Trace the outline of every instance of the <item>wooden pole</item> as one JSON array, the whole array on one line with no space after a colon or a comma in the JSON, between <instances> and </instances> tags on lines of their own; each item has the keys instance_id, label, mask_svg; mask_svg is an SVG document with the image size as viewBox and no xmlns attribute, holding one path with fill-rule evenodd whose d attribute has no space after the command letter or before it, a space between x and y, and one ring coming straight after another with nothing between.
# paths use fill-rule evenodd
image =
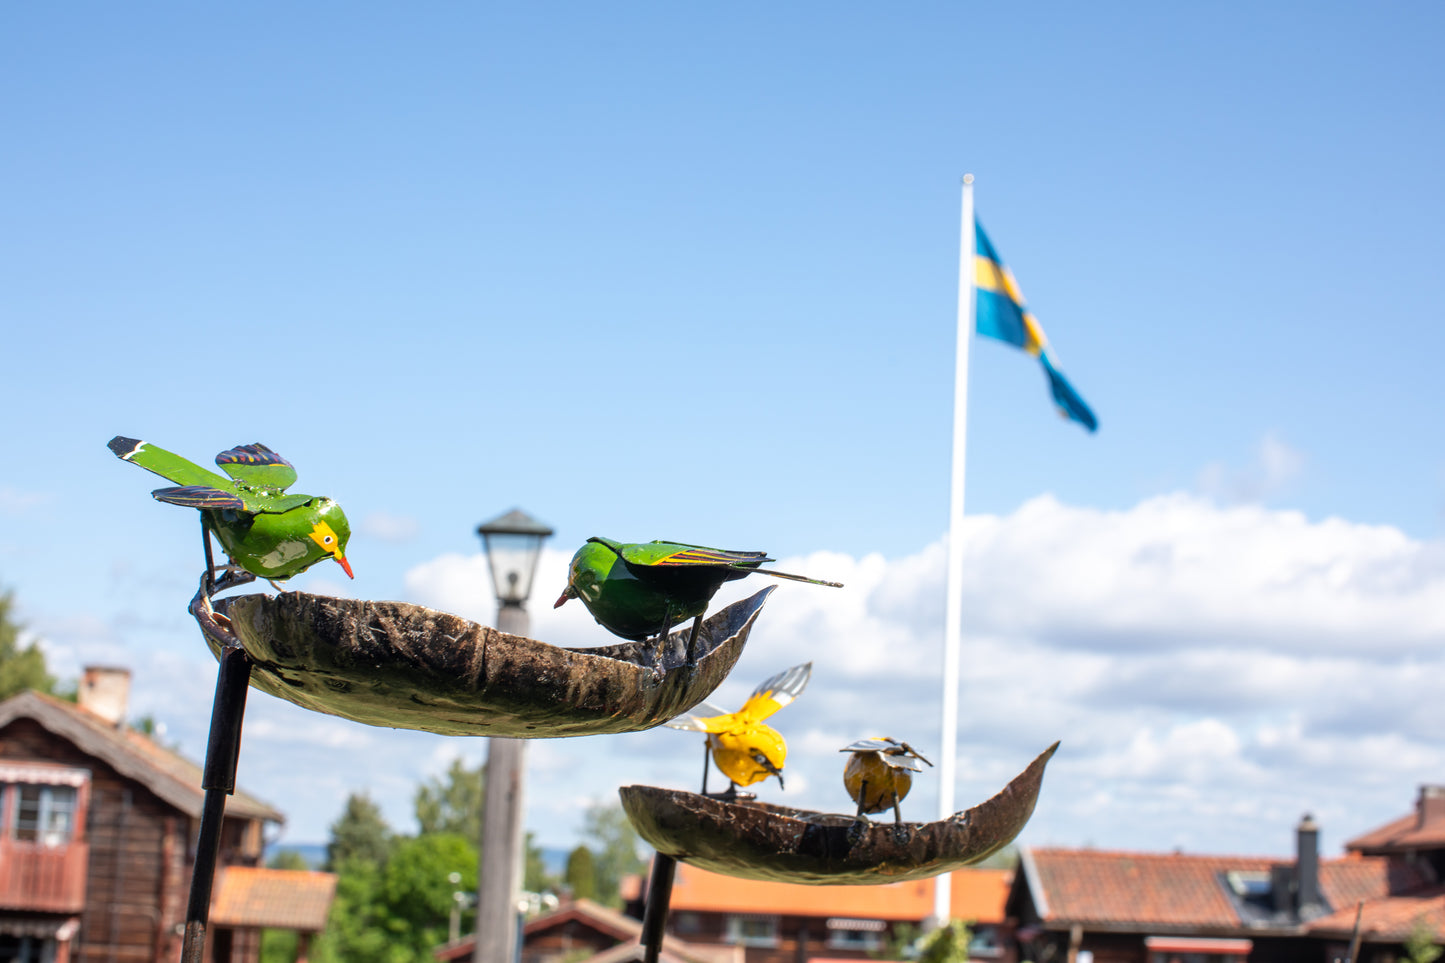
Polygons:
<instances>
[{"instance_id":1,"label":"wooden pole","mask_svg":"<svg viewBox=\"0 0 1445 963\"><path fill-rule=\"evenodd\" d=\"M515 963L518 953L518 902L522 878L526 740L491 737L488 741L488 753L485 769L484 802L476 928L473 963ZM521 604L504 604L498 611L497 628L512 635L525 636L529 633L529 618Z\"/></svg>"}]
</instances>

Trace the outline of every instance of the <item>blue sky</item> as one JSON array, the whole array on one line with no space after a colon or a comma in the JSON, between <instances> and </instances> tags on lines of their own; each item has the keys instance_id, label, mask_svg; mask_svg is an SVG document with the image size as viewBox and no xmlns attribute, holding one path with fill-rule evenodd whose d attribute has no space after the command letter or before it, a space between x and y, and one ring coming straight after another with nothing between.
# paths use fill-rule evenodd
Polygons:
<instances>
[{"instance_id":1,"label":"blue sky","mask_svg":"<svg viewBox=\"0 0 1445 963\"><path fill-rule=\"evenodd\" d=\"M886 723L933 745L942 602L938 545L946 527L960 176L975 174L979 215L1050 336L1062 367L1102 420L1094 437L1056 418L1035 362L992 342L973 350L967 508L979 531L967 612L959 803L988 794L1053 738L1066 739L1026 842L1261 851L1284 846L1302 809L1325 813L1326 848L1408 806L1418 782L1445 780L1435 709L1399 709L1439 664L1445 633L1445 458L1433 408L1442 335L1442 70L1436 48L1445 16L1435 4L1039 5L911 4L431 6L259 3L237 12L160 4L7 7L0 15L0 171L7 228L0 236L9 443L0 462L0 579L59 668L118 662L136 669L135 713L154 712L191 755L201 755L214 669L184 611L200 567L195 519L149 499L152 477L116 462L103 445L115 433L144 438L203 462L230 445L261 440L297 464L300 490L337 497L353 520L354 583L318 567L292 588L426 602L490 619L474 526L518 504L557 528L544 577L590 534L756 548L854 580L849 601L787 586L788 604L854 612L832 637L810 635L802 615L752 644L722 701L794 660L816 659L813 689L788 710L798 728L787 801L841 809L828 751ZM481 743L365 730L255 697L240 780L291 814L288 839L321 839L350 788L367 788L404 829L412 785ZM693 781L696 749L682 733L535 747L536 784L597 757L578 794L607 799L620 781ZM568 609L535 613L540 638L604 644L605 633ZM533 811L543 841L570 844L575 804Z\"/></svg>"}]
</instances>

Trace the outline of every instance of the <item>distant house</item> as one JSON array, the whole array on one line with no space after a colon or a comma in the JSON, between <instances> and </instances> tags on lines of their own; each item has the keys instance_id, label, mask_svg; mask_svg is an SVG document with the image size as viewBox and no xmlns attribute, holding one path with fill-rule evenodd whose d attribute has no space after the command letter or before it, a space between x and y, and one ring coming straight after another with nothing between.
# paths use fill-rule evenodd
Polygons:
<instances>
[{"instance_id":1,"label":"distant house","mask_svg":"<svg viewBox=\"0 0 1445 963\"><path fill-rule=\"evenodd\" d=\"M128 669L86 668L77 705L30 691L0 702L0 960L21 963L169 963L178 959L201 807L200 767L123 724L131 680ZM261 927L291 928L307 934L322 929L336 885L332 874L259 870L266 826L280 824L285 818L273 807L239 790L227 802L208 939L208 958L216 963L250 963L258 958Z\"/></svg>"},{"instance_id":2,"label":"distant house","mask_svg":"<svg viewBox=\"0 0 1445 963\"><path fill-rule=\"evenodd\" d=\"M1348 843L1345 858L1321 860L1318 855L1318 827L1308 815L1298 824L1294 858L1107 851L1025 847L1007 905L1022 955L1037 963L1322 963L1347 957L1358 911L1362 923L1358 963L1393 963L1413 929L1420 926L1438 942L1445 942L1445 891L1438 870L1445 862L1445 789L1425 786L1416 812Z\"/></svg>"},{"instance_id":3,"label":"distant house","mask_svg":"<svg viewBox=\"0 0 1445 963\"><path fill-rule=\"evenodd\" d=\"M667 932L696 945L729 945L743 948L746 963L799 963L812 959L865 959L883 949L903 924L918 927L933 913L934 880L928 880L872 886L816 886L738 879L679 863L672 893ZM952 873L951 910L953 918L974 924L970 958L1014 963L1004 909L1012 874L1011 870L965 869ZM623 882L623 897L631 914L642 916L645 886L639 877L630 877Z\"/></svg>"},{"instance_id":4,"label":"distant house","mask_svg":"<svg viewBox=\"0 0 1445 963\"><path fill-rule=\"evenodd\" d=\"M584 957L590 963L635 963L642 958L640 921L586 899L576 899L564 903L555 910L532 918L524 924L520 963L559 963L562 959L577 960ZM699 946L666 936L660 957L663 963L744 963L741 950L734 947ZM436 949L435 958L446 961L471 961L474 949L474 937L469 935Z\"/></svg>"}]
</instances>

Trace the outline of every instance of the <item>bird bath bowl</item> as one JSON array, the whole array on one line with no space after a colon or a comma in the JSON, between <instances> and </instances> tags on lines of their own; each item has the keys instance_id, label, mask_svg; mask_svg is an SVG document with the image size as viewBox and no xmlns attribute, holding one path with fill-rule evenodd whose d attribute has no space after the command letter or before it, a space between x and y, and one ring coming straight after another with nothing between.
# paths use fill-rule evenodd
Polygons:
<instances>
[{"instance_id":1,"label":"bird bath bowl","mask_svg":"<svg viewBox=\"0 0 1445 963\"><path fill-rule=\"evenodd\" d=\"M651 665L652 644L632 642L592 648L566 648L503 632L445 613L404 602L351 600L293 592L224 596L213 603L252 661L250 686L303 707L371 725L424 730L441 734L538 738L620 733L653 728L699 704L721 684L738 660L755 620L773 586L722 609L704 621L695 646L696 664L687 665L686 648L691 625L670 635L656 666ZM218 658L226 642L197 617L208 645Z\"/></svg>"},{"instance_id":2,"label":"bird bath bowl","mask_svg":"<svg viewBox=\"0 0 1445 963\"><path fill-rule=\"evenodd\" d=\"M635 785L618 790L625 812L640 836L661 854L710 871L739 878L817 885L870 885L924 879L979 862L1013 841L1033 813L1046 764L1059 745L1055 742L998 794L981 804L943 820L926 824L881 822L859 826L853 816L805 811L753 801L728 802L688 792Z\"/></svg>"}]
</instances>

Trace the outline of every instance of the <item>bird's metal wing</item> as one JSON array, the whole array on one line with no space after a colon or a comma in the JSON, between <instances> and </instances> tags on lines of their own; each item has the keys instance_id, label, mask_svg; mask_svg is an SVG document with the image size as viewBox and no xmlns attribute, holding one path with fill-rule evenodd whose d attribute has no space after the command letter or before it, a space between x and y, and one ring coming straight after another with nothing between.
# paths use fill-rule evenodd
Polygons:
<instances>
[{"instance_id":1,"label":"bird's metal wing","mask_svg":"<svg viewBox=\"0 0 1445 963\"><path fill-rule=\"evenodd\" d=\"M752 720L766 719L791 702L802 692L810 680L812 661L787 669L766 680L757 687L738 713Z\"/></svg>"},{"instance_id":2,"label":"bird's metal wing","mask_svg":"<svg viewBox=\"0 0 1445 963\"><path fill-rule=\"evenodd\" d=\"M234 484L230 479L201 467L180 456L147 442L118 435L108 443L109 449L121 459L138 465L178 485L187 487L202 486L224 491L234 490Z\"/></svg>"},{"instance_id":3,"label":"bird's metal wing","mask_svg":"<svg viewBox=\"0 0 1445 963\"><path fill-rule=\"evenodd\" d=\"M240 497L233 493L205 486L186 486L154 490L152 494L156 500L170 504L199 509L244 509L245 503Z\"/></svg>"},{"instance_id":4,"label":"bird's metal wing","mask_svg":"<svg viewBox=\"0 0 1445 963\"><path fill-rule=\"evenodd\" d=\"M732 714L704 702L698 704L692 712L684 713L665 723L665 726L681 730L703 732L718 731L721 727L720 723L731 719Z\"/></svg>"},{"instance_id":5,"label":"bird's metal wing","mask_svg":"<svg viewBox=\"0 0 1445 963\"><path fill-rule=\"evenodd\" d=\"M260 443L235 446L217 455L216 464L235 480L244 485L283 491L295 483L297 476L295 469L286 459Z\"/></svg>"},{"instance_id":6,"label":"bird's metal wing","mask_svg":"<svg viewBox=\"0 0 1445 963\"><path fill-rule=\"evenodd\" d=\"M920 761L930 766L933 764L923 757L908 744L888 737L878 737L859 740L839 751L848 752L870 752L877 753L880 760L887 765L896 769L904 769L915 772L921 771Z\"/></svg>"},{"instance_id":7,"label":"bird's metal wing","mask_svg":"<svg viewBox=\"0 0 1445 963\"><path fill-rule=\"evenodd\" d=\"M887 737L860 739L839 751L850 752L882 752L898 746L897 742Z\"/></svg>"},{"instance_id":8,"label":"bird's metal wing","mask_svg":"<svg viewBox=\"0 0 1445 963\"><path fill-rule=\"evenodd\" d=\"M621 545L620 555L629 564L653 566L702 566L735 568L754 567L762 563L772 561L764 552L746 552L726 550L659 540L649 543Z\"/></svg>"}]
</instances>

